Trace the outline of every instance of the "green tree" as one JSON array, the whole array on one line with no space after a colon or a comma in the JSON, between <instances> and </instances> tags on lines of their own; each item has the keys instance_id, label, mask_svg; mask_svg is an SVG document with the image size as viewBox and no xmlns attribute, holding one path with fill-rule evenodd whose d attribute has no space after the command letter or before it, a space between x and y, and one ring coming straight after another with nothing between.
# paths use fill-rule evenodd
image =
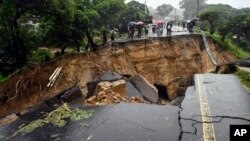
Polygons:
<instances>
[{"instance_id":1,"label":"green tree","mask_svg":"<svg viewBox=\"0 0 250 141\"><path fill-rule=\"evenodd\" d=\"M209 23L210 27L210 32L212 35L215 31L216 22L217 22L219 21L221 12L216 10L209 10L211 11L207 11L200 14L199 17L201 21L205 21L205 20Z\"/></svg>"},{"instance_id":2,"label":"green tree","mask_svg":"<svg viewBox=\"0 0 250 141\"><path fill-rule=\"evenodd\" d=\"M220 4L208 4L210 5L206 5L206 8L201 10L200 13L200 14L212 11L218 11L220 14L218 16L219 19L215 22L213 27L214 27L213 31L220 30L220 32L226 32L227 30L227 26L226 26L228 22L229 18L237 13L237 10L228 5ZM201 28L205 30L209 30L210 26L210 24L206 21L208 20L203 20L205 21L201 21L200 24Z\"/></svg>"},{"instance_id":3,"label":"green tree","mask_svg":"<svg viewBox=\"0 0 250 141\"><path fill-rule=\"evenodd\" d=\"M123 32L127 32L127 24L131 21L139 21L139 20L143 21L148 22L152 21L152 16L150 15L149 14L148 8L146 6L146 14L145 11L145 4L140 3L136 1L130 1L126 6L125 8L120 14L118 22L120 25L120 30Z\"/></svg>"},{"instance_id":4,"label":"green tree","mask_svg":"<svg viewBox=\"0 0 250 141\"><path fill-rule=\"evenodd\" d=\"M136 1L131 1L128 3L127 4L129 8L129 11L133 11L134 12L136 16L134 17L136 21L137 20L148 20L150 19L147 19L151 17L147 14L149 13L147 6L146 8L146 12L145 9L145 4L140 3Z\"/></svg>"},{"instance_id":5,"label":"green tree","mask_svg":"<svg viewBox=\"0 0 250 141\"><path fill-rule=\"evenodd\" d=\"M167 16L174 8L172 5L165 4L161 4L163 5L158 6L156 10L158 12L156 13L163 17Z\"/></svg>"},{"instance_id":6,"label":"green tree","mask_svg":"<svg viewBox=\"0 0 250 141\"><path fill-rule=\"evenodd\" d=\"M4 72L4 71L8 72L17 68L19 68L26 64L28 60L29 49L28 49L27 45L24 40L24 37L22 37L23 26L22 20L20 20L21 17L26 14L30 12L36 13L36 11L38 11L44 8L44 6L48 2L43 0L31 1L9 0L3 0L5 1L1 1L0 8L0 29L1 33L0 38L0 63L1 67L0 71Z\"/></svg>"},{"instance_id":7,"label":"green tree","mask_svg":"<svg viewBox=\"0 0 250 141\"><path fill-rule=\"evenodd\" d=\"M117 27L118 25L118 19L120 15L120 13L124 10L126 5L125 4L123 0L93 0L93 3L95 6L96 11L98 12L100 16L100 20L98 22L99 29L103 30L102 31L103 39L103 43L104 45L107 41L107 31L111 28Z\"/></svg>"}]
</instances>

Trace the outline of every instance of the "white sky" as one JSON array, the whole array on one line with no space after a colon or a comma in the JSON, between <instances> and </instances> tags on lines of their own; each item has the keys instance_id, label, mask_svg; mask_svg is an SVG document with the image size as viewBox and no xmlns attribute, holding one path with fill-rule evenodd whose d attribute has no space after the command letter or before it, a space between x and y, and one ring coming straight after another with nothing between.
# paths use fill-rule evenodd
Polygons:
<instances>
[{"instance_id":1,"label":"white sky","mask_svg":"<svg viewBox=\"0 0 250 141\"><path fill-rule=\"evenodd\" d=\"M244 8L249 7L250 9L250 0L207 0L207 3L210 4L220 4L218 3L228 4L235 8ZM175 7L179 8L179 1L181 0L146 0L147 5L151 6L151 7L155 8L160 5L165 3L166 4L170 4ZM135 0L141 3L145 3L145 0ZM126 0L126 2L132 1L130 0Z\"/></svg>"}]
</instances>

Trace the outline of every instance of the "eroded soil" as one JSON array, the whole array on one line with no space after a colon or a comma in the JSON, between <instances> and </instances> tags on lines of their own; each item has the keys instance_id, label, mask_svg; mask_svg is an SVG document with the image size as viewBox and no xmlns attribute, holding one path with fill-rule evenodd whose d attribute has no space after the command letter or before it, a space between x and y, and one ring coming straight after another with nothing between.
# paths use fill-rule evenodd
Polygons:
<instances>
[{"instance_id":1,"label":"eroded soil","mask_svg":"<svg viewBox=\"0 0 250 141\"><path fill-rule=\"evenodd\" d=\"M123 44L116 45L111 48L102 48L95 52L82 55L74 55L61 58L49 63L34 66L20 71L14 75L4 83L0 85L0 115L19 112L44 100L52 97L66 89L75 85L77 85L84 91L87 82L107 71L112 71L120 74L133 76L138 74L143 76L152 84L160 85L165 87L169 100L173 100L181 93L178 93L187 87L193 74L209 72L213 71L215 68L209 59L205 50L204 47L201 36L197 35L186 35L184 36L173 37L170 43L169 43L167 38L154 39L150 39L139 41L134 41ZM236 58L231 54L222 50L209 37L208 40L209 45L216 60L221 64L234 61ZM53 87L47 88L50 76L56 68L57 67L64 66L60 74Z\"/></svg>"}]
</instances>

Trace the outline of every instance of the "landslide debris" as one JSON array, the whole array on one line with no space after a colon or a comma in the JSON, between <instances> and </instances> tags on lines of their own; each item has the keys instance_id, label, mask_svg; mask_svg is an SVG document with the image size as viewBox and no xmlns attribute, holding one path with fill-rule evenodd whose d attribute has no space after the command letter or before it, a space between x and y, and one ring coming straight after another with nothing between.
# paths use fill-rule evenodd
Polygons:
<instances>
[{"instance_id":1,"label":"landslide debris","mask_svg":"<svg viewBox=\"0 0 250 141\"><path fill-rule=\"evenodd\" d=\"M61 127L66 125L67 123L67 119L69 119L72 121L78 121L84 119L86 119L92 116L94 112L93 110L86 111L78 108L71 108L67 105L69 104L64 103L63 105L52 111L46 114L45 114L43 119L39 119L32 121L29 123L25 125L21 125L18 130L14 132L11 136L12 137L14 137L18 135L24 135L30 133L36 129L50 123L51 124L55 125L53 126Z\"/></svg>"},{"instance_id":2,"label":"landslide debris","mask_svg":"<svg viewBox=\"0 0 250 141\"><path fill-rule=\"evenodd\" d=\"M166 93L169 100L173 100L178 96L178 92L182 91L186 88L188 83L183 83L196 73L202 73L214 71L215 68L207 55L202 39L200 35L185 35L173 37L169 43L167 38L154 39L150 39L139 41L132 41L127 43L114 45L114 48L104 48L92 53L88 53L84 55L76 55L68 56L46 64L41 64L21 70L4 83L0 84L0 116L1 116L13 113L18 113L40 102L55 96L59 93L75 85L77 85L84 95L87 95L85 91L87 83L91 81L105 72L111 71L130 76L139 75L143 76L150 84L155 84L160 85L166 88ZM213 53L220 52L214 55L218 62L230 62L235 61L235 57L229 53L221 50L219 48L211 39L208 39L208 43ZM47 89L47 85L49 82L49 78L56 68L62 66L64 67L53 86Z\"/></svg>"}]
</instances>

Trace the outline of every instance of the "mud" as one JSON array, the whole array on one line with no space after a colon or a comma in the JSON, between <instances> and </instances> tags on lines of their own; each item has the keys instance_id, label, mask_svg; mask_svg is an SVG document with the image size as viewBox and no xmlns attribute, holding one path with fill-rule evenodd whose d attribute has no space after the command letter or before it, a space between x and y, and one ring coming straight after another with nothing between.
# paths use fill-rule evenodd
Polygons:
<instances>
[{"instance_id":1,"label":"mud","mask_svg":"<svg viewBox=\"0 0 250 141\"><path fill-rule=\"evenodd\" d=\"M52 97L75 84L82 90L86 89L86 84L94 78L100 76L103 72L110 71L116 72L125 76L131 76L139 74L143 76L152 84L156 84L166 88L168 100L174 100L188 85L188 80L193 74L209 72L213 71L215 68L209 59L205 50L204 47L201 36L197 35L185 35L185 36L172 37L170 44L167 38L155 39L150 39L139 41L133 41L120 45L118 44L111 48L102 48L95 52L82 55L76 55L66 56L49 63L38 65L21 70L4 83L0 85L0 115L4 115L12 113L17 113L30 107L44 100ZM235 61L235 57L229 53L222 50L210 39L208 39L209 45L215 58L220 64ZM46 87L49 77L58 66L63 66L63 69L55 83L50 89Z\"/></svg>"}]
</instances>

